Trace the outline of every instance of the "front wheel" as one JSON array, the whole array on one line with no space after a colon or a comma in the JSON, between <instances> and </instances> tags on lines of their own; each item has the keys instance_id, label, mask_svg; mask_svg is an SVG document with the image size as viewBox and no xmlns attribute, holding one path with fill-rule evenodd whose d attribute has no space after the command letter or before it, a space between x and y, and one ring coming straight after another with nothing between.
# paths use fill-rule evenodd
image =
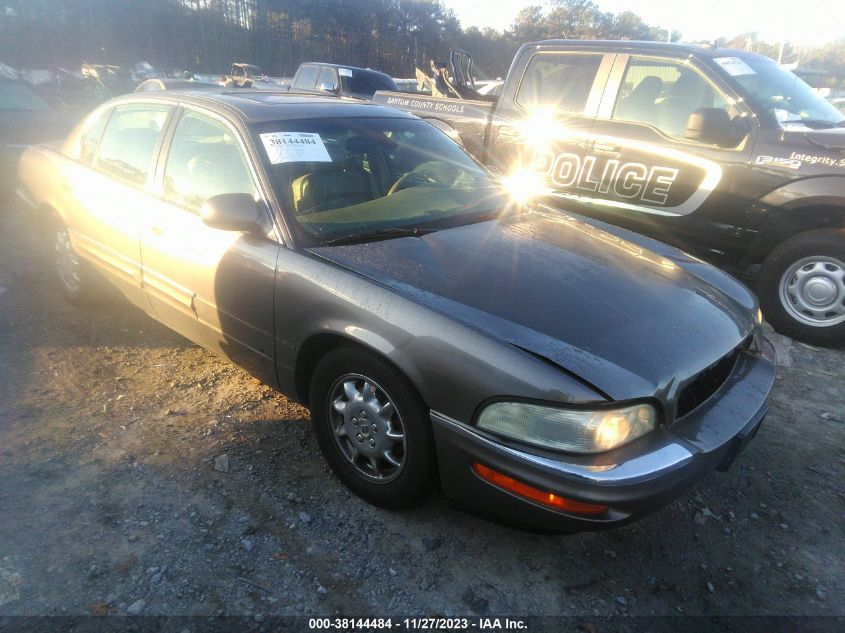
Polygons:
<instances>
[{"instance_id":1,"label":"front wheel","mask_svg":"<svg viewBox=\"0 0 845 633\"><path fill-rule=\"evenodd\" d=\"M778 332L809 343L828 346L845 343L845 229L807 231L787 240L772 251L763 264L758 283L761 306L766 319Z\"/></svg>"},{"instance_id":2,"label":"front wheel","mask_svg":"<svg viewBox=\"0 0 845 633\"><path fill-rule=\"evenodd\" d=\"M328 463L338 478L358 496L375 505L388 508L399 508L413 505L426 493L434 477L435 467L435 452L428 409L407 379L395 368L373 354L354 348L342 348L330 352L318 363L312 378L309 396L312 422L319 445Z\"/></svg>"}]
</instances>

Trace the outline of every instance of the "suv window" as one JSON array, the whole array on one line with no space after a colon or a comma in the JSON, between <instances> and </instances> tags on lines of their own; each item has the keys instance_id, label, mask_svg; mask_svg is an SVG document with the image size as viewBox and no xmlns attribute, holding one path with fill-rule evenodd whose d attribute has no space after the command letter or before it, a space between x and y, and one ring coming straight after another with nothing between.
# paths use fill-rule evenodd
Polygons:
<instances>
[{"instance_id":1,"label":"suv window","mask_svg":"<svg viewBox=\"0 0 845 633\"><path fill-rule=\"evenodd\" d=\"M193 210L198 210L209 197L225 193L248 193L255 196L255 188L246 162L237 141L228 127L213 119L196 113L186 112L180 119L174 134L164 174L164 195L167 200Z\"/></svg>"},{"instance_id":2,"label":"suv window","mask_svg":"<svg viewBox=\"0 0 845 633\"><path fill-rule=\"evenodd\" d=\"M570 114L583 114L597 72L603 58L602 54L557 54L539 53L530 60L516 98L517 104L530 109L539 106Z\"/></svg>"},{"instance_id":3,"label":"suv window","mask_svg":"<svg viewBox=\"0 0 845 633\"><path fill-rule=\"evenodd\" d=\"M80 138L77 157L80 162L90 165L93 159L112 110L107 108L90 124L87 129Z\"/></svg>"},{"instance_id":4,"label":"suv window","mask_svg":"<svg viewBox=\"0 0 845 633\"><path fill-rule=\"evenodd\" d=\"M613 119L650 124L669 136L684 138L689 117L692 113L701 108L716 108L728 111L730 107L725 97L695 69L688 65L678 62L639 58L631 58L614 108Z\"/></svg>"},{"instance_id":5,"label":"suv window","mask_svg":"<svg viewBox=\"0 0 845 633\"><path fill-rule=\"evenodd\" d=\"M337 81L335 72L333 68L327 67L323 67L319 74L316 84L318 87L323 84L329 84L333 89L337 89Z\"/></svg>"},{"instance_id":6,"label":"suv window","mask_svg":"<svg viewBox=\"0 0 845 633\"><path fill-rule=\"evenodd\" d=\"M319 67L312 65L305 65L300 67L299 71L294 83L295 87L310 89L315 87Z\"/></svg>"},{"instance_id":7,"label":"suv window","mask_svg":"<svg viewBox=\"0 0 845 633\"><path fill-rule=\"evenodd\" d=\"M138 186L144 185L151 170L157 140L171 107L164 105L139 104L115 107L101 140L95 165L103 171Z\"/></svg>"}]
</instances>

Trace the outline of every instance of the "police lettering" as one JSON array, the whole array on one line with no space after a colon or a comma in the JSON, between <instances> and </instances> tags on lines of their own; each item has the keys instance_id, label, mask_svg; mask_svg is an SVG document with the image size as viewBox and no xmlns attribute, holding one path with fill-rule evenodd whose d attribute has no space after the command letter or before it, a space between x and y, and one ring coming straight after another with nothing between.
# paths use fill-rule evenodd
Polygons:
<instances>
[{"instance_id":1,"label":"police lettering","mask_svg":"<svg viewBox=\"0 0 845 633\"><path fill-rule=\"evenodd\" d=\"M594 192L625 200L635 200L654 205L665 205L678 173L678 169L661 166L649 167L641 163L633 162L621 162L615 159L608 160L602 165L597 163L597 158L589 155L583 158L573 153L563 153L555 156L551 151L536 153L534 161L534 170L550 178L556 187L562 189L572 188L588 192Z\"/></svg>"}]
</instances>

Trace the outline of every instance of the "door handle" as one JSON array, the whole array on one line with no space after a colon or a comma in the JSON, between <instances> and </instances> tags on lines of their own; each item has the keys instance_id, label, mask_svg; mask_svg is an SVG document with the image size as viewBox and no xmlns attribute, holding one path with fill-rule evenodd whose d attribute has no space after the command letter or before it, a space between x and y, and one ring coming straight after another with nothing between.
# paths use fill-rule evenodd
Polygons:
<instances>
[{"instance_id":1,"label":"door handle","mask_svg":"<svg viewBox=\"0 0 845 633\"><path fill-rule=\"evenodd\" d=\"M617 157L621 155L622 149L620 145L598 141L593 143L592 149L595 154L607 155Z\"/></svg>"},{"instance_id":2,"label":"door handle","mask_svg":"<svg viewBox=\"0 0 845 633\"><path fill-rule=\"evenodd\" d=\"M518 141L521 137L520 132L515 128L506 124L504 124L499 127L498 132L498 139L506 141Z\"/></svg>"},{"instance_id":3,"label":"door handle","mask_svg":"<svg viewBox=\"0 0 845 633\"><path fill-rule=\"evenodd\" d=\"M152 225L151 227L151 231L154 235L159 236L163 235L165 230L161 227L157 225Z\"/></svg>"}]
</instances>

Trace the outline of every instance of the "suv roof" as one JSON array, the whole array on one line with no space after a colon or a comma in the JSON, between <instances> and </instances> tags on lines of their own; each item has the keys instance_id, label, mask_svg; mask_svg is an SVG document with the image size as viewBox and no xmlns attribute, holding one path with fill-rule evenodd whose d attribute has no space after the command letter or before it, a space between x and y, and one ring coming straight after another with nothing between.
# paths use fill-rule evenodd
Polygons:
<instances>
[{"instance_id":1,"label":"suv roof","mask_svg":"<svg viewBox=\"0 0 845 633\"><path fill-rule=\"evenodd\" d=\"M167 91L138 93L120 98L115 101L158 99L196 104L217 112L238 118L245 123L251 123L278 120L290 120L316 118L355 117L416 118L405 112L355 99L332 96L306 95L284 91L236 89L228 89L221 87L219 91Z\"/></svg>"},{"instance_id":2,"label":"suv roof","mask_svg":"<svg viewBox=\"0 0 845 633\"><path fill-rule=\"evenodd\" d=\"M380 71L369 68L365 68L342 64L307 61L309 62L304 62L300 65L316 65L335 68L340 68L367 73L375 73L381 75L390 76Z\"/></svg>"},{"instance_id":3,"label":"suv roof","mask_svg":"<svg viewBox=\"0 0 845 633\"><path fill-rule=\"evenodd\" d=\"M533 47L556 46L574 48L652 52L677 55L692 55L709 58L730 56L735 57L753 59L771 59L763 55L737 49L713 47L701 44L629 40L584 40L550 39L525 44L525 47Z\"/></svg>"}]
</instances>

